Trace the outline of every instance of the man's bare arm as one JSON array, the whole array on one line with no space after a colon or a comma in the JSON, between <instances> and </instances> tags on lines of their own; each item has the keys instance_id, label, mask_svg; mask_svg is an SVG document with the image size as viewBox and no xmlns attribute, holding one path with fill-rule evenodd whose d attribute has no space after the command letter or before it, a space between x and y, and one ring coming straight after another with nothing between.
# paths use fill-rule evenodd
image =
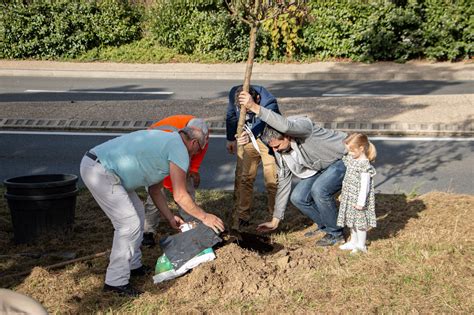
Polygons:
<instances>
[{"instance_id":1,"label":"man's bare arm","mask_svg":"<svg viewBox=\"0 0 474 315\"><path fill-rule=\"evenodd\" d=\"M170 174L173 187L173 197L176 203L187 213L201 221L207 226L213 229L217 234L220 231L224 231L225 227L221 219L214 215L206 212L202 209L193 201L186 188L186 173L179 167L175 163L170 162Z\"/></svg>"},{"instance_id":2,"label":"man's bare arm","mask_svg":"<svg viewBox=\"0 0 474 315\"><path fill-rule=\"evenodd\" d=\"M179 229L179 226L185 222L179 217L173 215L167 204L167 200L162 191L162 183L159 183L148 187L149 194L153 201L155 205L160 211L164 217L168 220L172 228Z\"/></svg>"}]
</instances>

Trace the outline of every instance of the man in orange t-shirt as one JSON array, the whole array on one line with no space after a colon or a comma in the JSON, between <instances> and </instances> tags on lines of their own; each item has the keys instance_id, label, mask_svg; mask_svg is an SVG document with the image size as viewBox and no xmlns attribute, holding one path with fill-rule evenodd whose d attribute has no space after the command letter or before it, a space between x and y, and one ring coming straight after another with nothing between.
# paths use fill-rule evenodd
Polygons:
<instances>
[{"instance_id":1,"label":"man in orange t-shirt","mask_svg":"<svg viewBox=\"0 0 474 315\"><path fill-rule=\"evenodd\" d=\"M206 144L203 149L191 158L188 172L187 183L187 189L194 201L195 197L195 189L200 185L200 178L199 169L202 162L207 151L208 147L209 130L205 121L192 115L173 115L165 118L151 125L148 129L156 129L171 132L175 132L187 126L201 129L206 137ZM145 222L143 239L142 244L150 247L155 245L154 235L158 226L160 215L158 210L149 196L148 195L145 205ZM163 187L173 193L172 186L171 177L167 176L163 181ZM180 208L179 209L179 214L186 222L195 219Z\"/></svg>"}]
</instances>

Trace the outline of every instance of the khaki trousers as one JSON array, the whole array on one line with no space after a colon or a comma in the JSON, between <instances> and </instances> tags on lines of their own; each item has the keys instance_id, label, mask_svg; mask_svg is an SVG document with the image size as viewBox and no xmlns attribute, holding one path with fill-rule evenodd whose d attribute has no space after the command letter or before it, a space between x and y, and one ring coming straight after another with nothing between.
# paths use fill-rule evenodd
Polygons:
<instances>
[{"instance_id":1,"label":"khaki trousers","mask_svg":"<svg viewBox=\"0 0 474 315\"><path fill-rule=\"evenodd\" d=\"M251 143L246 144L244 147L243 159L241 167L240 182L240 194L238 194L237 211L238 218L246 221L250 220L253 197L254 184L260 162L262 163L263 167L264 181L267 193L267 211L271 214L273 213L275 202L275 197L277 188L276 165L274 157L268 153L268 147L259 139L256 140L259 147L260 153L255 149Z\"/></svg>"}]
</instances>

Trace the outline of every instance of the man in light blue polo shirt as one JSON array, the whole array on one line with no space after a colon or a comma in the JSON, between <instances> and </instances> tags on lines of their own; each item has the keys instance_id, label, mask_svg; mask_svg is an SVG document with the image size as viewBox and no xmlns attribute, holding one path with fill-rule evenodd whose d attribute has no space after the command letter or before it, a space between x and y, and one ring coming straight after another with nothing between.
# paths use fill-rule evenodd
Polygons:
<instances>
[{"instance_id":1,"label":"man in light blue polo shirt","mask_svg":"<svg viewBox=\"0 0 474 315\"><path fill-rule=\"evenodd\" d=\"M111 221L114 227L114 236L109 265L107 269L104 287L104 291L110 291L132 296L138 296L141 292L130 286L129 279L131 275L145 275L146 269L141 262L141 256L140 245L143 237L144 221L144 207L135 190L141 187L147 187L152 200L172 227L176 229L184 222L180 217L174 216L168 207L166 198L162 191L162 180L170 174L173 185L173 198L180 207L189 214L201 221L216 232L223 231L224 227L222 220L214 215L207 213L194 203L186 188L186 175L189 165L190 157L202 150L206 144L206 139L201 129L194 127L186 127L178 132L171 133L158 130L145 130L133 132L110 140L89 150L82 160L80 169L82 179L99 205Z\"/></svg>"}]
</instances>

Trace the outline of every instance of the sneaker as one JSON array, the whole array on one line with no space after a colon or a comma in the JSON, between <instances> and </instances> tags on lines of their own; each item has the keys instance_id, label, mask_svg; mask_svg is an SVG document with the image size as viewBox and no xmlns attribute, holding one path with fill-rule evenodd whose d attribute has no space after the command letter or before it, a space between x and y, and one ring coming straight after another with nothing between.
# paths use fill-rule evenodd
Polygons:
<instances>
[{"instance_id":1,"label":"sneaker","mask_svg":"<svg viewBox=\"0 0 474 315\"><path fill-rule=\"evenodd\" d=\"M315 230L304 233L304 237L309 238L314 237L323 232L318 226Z\"/></svg>"},{"instance_id":2,"label":"sneaker","mask_svg":"<svg viewBox=\"0 0 474 315\"><path fill-rule=\"evenodd\" d=\"M112 292L117 293L121 295L134 297L138 296L144 292L138 290L134 288L129 284L124 285L120 286L112 286L104 283L103 292Z\"/></svg>"},{"instance_id":3,"label":"sneaker","mask_svg":"<svg viewBox=\"0 0 474 315\"><path fill-rule=\"evenodd\" d=\"M154 247L156 244L153 233L144 233L143 236L142 245L150 248Z\"/></svg>"},{"instance_id":4,"label":"sneaker","mask_svg":"<svg viewBox=\"0 0 474 315\"><path fill-rule=\"evenodd\" d=\"M153 271L151 267L144 265L141 266L141 267L134 269L133 268L130 272L130 276L134 276L132 277L139 276L144 276L151 273Z\"/></svg>"},{"instance_id":5,"label":"sneaker","mask_svg":"<svg viewBox=\"0 0 474 315\"><path fill-rule=\"evenodd\" d=\"M349 241L344 244L339 246L340 249L343 250L354 250L356 245L353 243Z\"/></svg>"},{"instance_id":6,"label":"sneaker","mask_svg":"<svg viewBox=\"0 0 474 315\"><path fill-rule=\"evenodd\" d=\"M335 236L331 234L326 234L325 236L316 242L316 245L319 246L332 246L339 242L344 240L344 238L342 234L338 236Z\"/></svg>"}]
</instances>

